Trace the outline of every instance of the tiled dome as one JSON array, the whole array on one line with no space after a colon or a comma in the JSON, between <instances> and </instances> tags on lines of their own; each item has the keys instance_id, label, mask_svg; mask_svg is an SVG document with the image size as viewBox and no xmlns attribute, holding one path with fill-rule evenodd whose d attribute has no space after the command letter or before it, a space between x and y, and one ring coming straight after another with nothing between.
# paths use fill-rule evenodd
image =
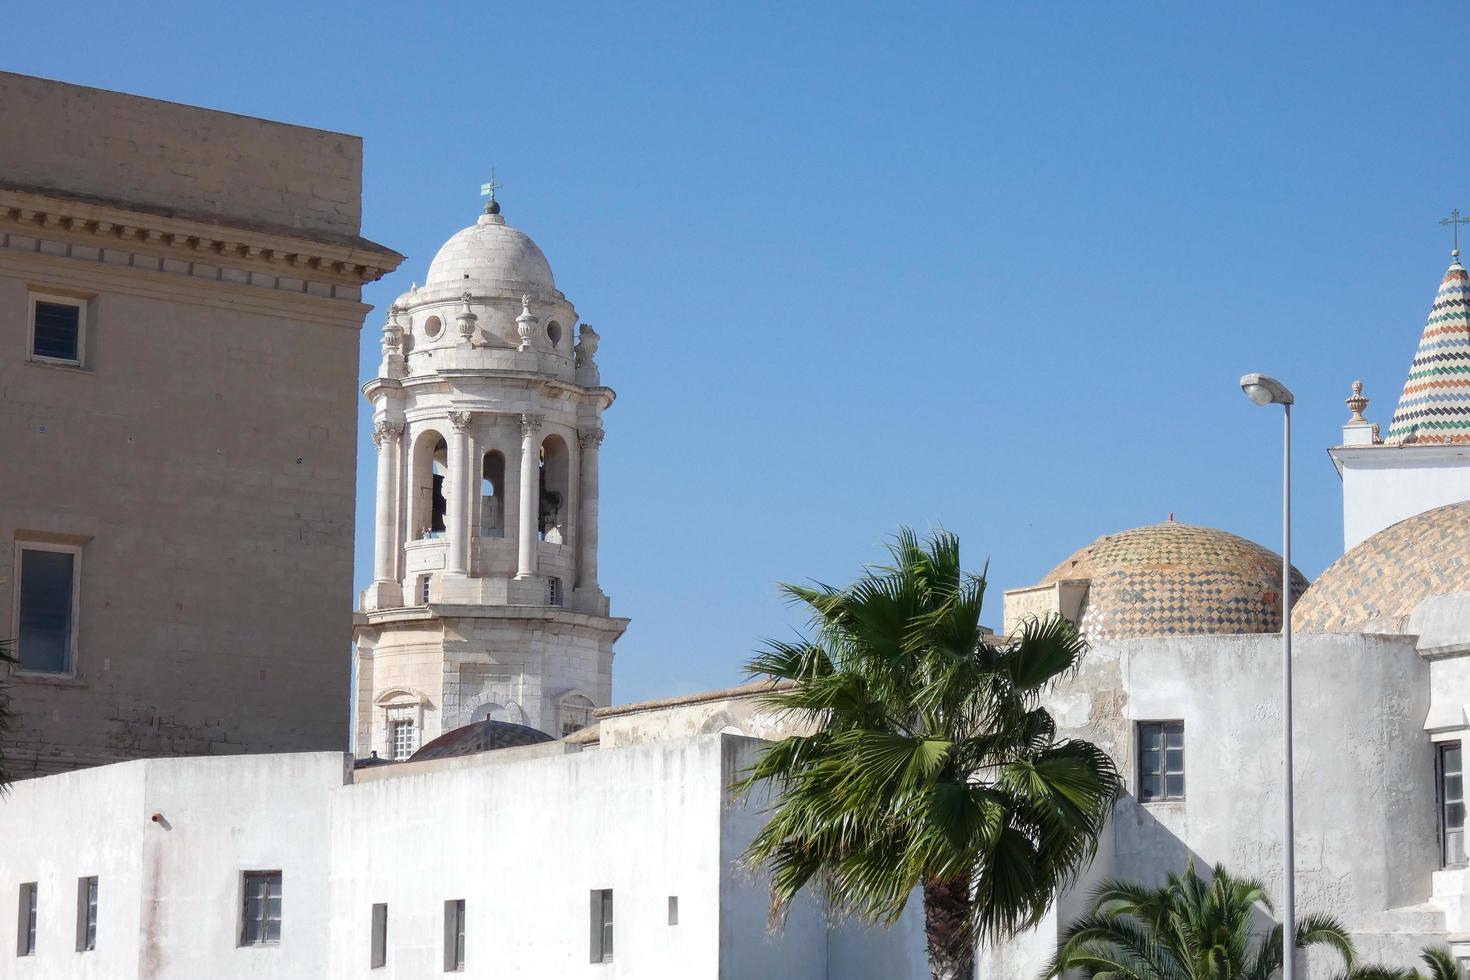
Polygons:
<instances>
[{"instance_id":1,"label":"tiled dome","mask_svg":"<svg viewBox=\"0 0 1470 980\"><path fill-rule=\"evenodd\" d=\"M417 750L408 760L413 762L461 756L552 741L552 736L528 726L486 719L465 725L442 734Z\"/></svg>"},{"instance_id":2,"label":"tiled dome","mask_svg":"<svg viewBox=\"0 0 1470 980\"><path fill-rule=\"evenodd\" d=\"M1039 584L1082 579L1090 581L1079 628L1090 639L1117 639L1156 636L1279 632L1281 619L1281 558L1277 554L1235 534L1170 520L1098 538L1053 569ZM1293 568L1293 594L1298 597L1307 589L1308 581Z\"/></svg>"},{"instance_id":3,"label":"tiled dome","mask_svg":"<svg viewBox=\"0 0 1470 980\"><path fill-rule=\"evenodd\" d=\"M1404 630L1414 609L1427 598L1470 591L1470 500L1434 508L1385 528L1354 547L1325 570L1293 610L1293 632L1398 632Z\"/></svg>"},{"instance_id":4,"label":"tiled dome","mask_svg":"<svg viewBox=\"0 0 1470 980\"><path fill-rule=\"evenodd\" d=\"M463 288L479 295L526 289L551 291L555 289L553 274L545 256L535 242L522 232L506 224L502 215L486 213L480 216L476 224L457 232L444 244L431 262L425 286Z\"/></svg>"}]
</instances>

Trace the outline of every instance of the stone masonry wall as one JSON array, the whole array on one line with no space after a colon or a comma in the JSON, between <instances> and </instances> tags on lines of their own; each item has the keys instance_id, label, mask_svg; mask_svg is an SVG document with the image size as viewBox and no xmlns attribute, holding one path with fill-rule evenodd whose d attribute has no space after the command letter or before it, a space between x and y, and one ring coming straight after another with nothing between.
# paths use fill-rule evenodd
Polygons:
<instances>
[{"instance_id":1,"label":"stone masonry wall","mask_svg":"<svg viewBox=\"0 0 1470 980\"><path fill-rule=\"evenodd\" d=\"M198 296L148 297L118 286L0 264L0 457L18 464L0 468L0 636L14 636L15 541L36 537L81 544L81 607L75 678L15 678L10 685L21 725L6 753L19 775L142 756L343 748L346 742L356 421L354 405L357 337L350 321L330 325L219 305L197 305ZM28 286L90 291L92 364L84 370L27 361Z\"/></svg>"},{"instance_id":2,"label":"stone masonry wall","mask_svg":"<svg viewBox=\"0 0 1470 980\"><path fill-rule=\"evenodd\" d=\"M213 219L281 226L329 236L356 237L360 228L362 141L356 137L9 73L0 72L0 182L97 197Z\"/></svg>"}]
</instances>

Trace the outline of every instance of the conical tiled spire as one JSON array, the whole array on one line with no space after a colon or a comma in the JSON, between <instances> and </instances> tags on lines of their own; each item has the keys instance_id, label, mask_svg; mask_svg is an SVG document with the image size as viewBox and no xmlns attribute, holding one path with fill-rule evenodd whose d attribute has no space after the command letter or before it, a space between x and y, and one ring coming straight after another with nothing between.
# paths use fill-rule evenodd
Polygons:
<instances>
[{"instance_id":1,"label":"conical tiled spire","mask_svg":"<svg viewBox=\"0 0 1470 980\"><path fill-rule=\"evenodd\" d=\"M1470 443L1470 276L1460 263L1457 250L1438 290L1385 442L1389 445Z\"/></svg>"}]
</instances>

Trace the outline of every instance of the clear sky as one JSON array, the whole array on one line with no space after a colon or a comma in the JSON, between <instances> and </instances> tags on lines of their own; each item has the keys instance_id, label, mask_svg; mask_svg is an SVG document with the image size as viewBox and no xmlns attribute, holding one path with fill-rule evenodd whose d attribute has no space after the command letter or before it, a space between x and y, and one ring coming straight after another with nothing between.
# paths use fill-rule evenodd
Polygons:
<instances>
[{"instance_id":1,"label":"clear sky","mask_svg":"<svg viewBox=\"0 0 1470 980\"><path fill-rule=\"evenodd\" d=\"M9 4L3 68L361 135L366 139L365 234L409 256L398 273L369 288L361 372L372 374L385 306L424 272L440 242L476 217L479 185L495 166L507 219L539 241L563 290L604 337L598 362L620 397L608 414L602 466L602 585L632 625L617 649L614 697L623 701L727 684L759 641L800 624L774 590L778 579L846 582L899 524L954 529L976 569L989 559L993 590L985 621L1000 624L1000 589L1028 584L1093 537L1167 517L1224 528L1279 548L1279 415L1250 406L1236 385L1243 371L1271 372L1296 390L1296 564L1312 578L1341 552L1340 483L1324 450L1337 439L1351 380L1361 377L1385 431L1451 247L1438 219L1470 204L1463 108L1463 3L1117 4L163 3ZM359 430L357 585L370 578L374 451Z\"/></svg>"}]
</instances>

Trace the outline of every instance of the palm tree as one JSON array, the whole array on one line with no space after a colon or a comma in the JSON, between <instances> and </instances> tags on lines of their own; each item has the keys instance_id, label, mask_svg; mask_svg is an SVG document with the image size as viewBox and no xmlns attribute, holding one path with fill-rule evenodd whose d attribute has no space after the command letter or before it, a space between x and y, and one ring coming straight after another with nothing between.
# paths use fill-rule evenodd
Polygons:
<instances>
[{"instance_id":1,"label":"palm tree","mask_svg":"<svg viewBox=\"0 0 1470 980\"><path fill-rule=\"evenodd\" d=\"M1423 947L1420 958L1428 968L1428 975L1415 968L1394 968L1375 965L1362 965L1342 974L1340 980L1463 980L1455 957L1448 947Z\"/></svg>"},{"instance_id":2,"label":"palm tree","mask_svg":"<svg viewBox=\"0 0 1470 980\"><path fill-rule=\"evenodd\" d=\"M1121 784L1110 758L1088 741L1058 739L1054 721L1038 702L1055 679L1075 668L1086 646L1066 620L1030 621L1016 636L1001 641L981 633L979 622L986 579L961 571L958 538L944 531L922 541L905 528L889 546L891 564L871 567L848 589L783 585L785 594L811 611L814 639L771 643L746 666L750 672L792 682L764 696L768 705L815 721L813 733L788 737L769 747L735 786L740 796L767 786L773 793L769 821L746 850L747 864L770 873L773 916L779 916L809 883L822 889L835 912L886 925L898 919L915 887L922 887L929 961L934 980L970 980L978 938L1000 939L1039 922L1054 897L1089 861Z\"/></svg>"},{"instance_id":3,"label":"palm tree","mask_svg":"<svg viewBox=\"0 0 1470 980\"><path fill-rule=\"evenodd\" d=\"M1283 929L1278 925L1263 940L1256 930L1256 909L1273 912L1270 898L1260 880L1234 877L1221 866L1209 882L1199 876L1191 860L1183 876L1171 873L1165 886L1153 889L1134 882L1107 880L1096 890L1092 912L1071 924L1061 937L1058 949L1042 980L1077 971L1087 980L1269 980L1281 970ZM1338 951L1350 971L1355 963L1355 951L1344 926L1328 915L1306 915L1298 922L1295 947L1323 945Z\"/></svg>"}]
</instances>

